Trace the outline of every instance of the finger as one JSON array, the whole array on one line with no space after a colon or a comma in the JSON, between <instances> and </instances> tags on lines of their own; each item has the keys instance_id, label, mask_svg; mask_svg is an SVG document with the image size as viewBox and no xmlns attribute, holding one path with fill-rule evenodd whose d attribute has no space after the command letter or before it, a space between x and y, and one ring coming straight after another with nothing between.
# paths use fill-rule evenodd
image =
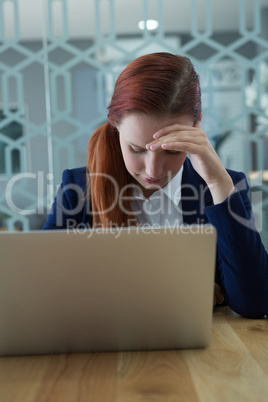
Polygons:
<instances>
[{"instance_id":1,"label":"finger","mask_svg":"<svg viewBox=\"0 0 268 402\"><path fill-rule=\"evenodd\" d=\"M186 153L194 155L202 155L204 151L202 147L201 148L199 144L188 143L184 142L183 143L179 142L172 142L168 143L165 143L161 144L161 148L165 150L176 151L186 152Z\"/></svg>"},{"instance_id":2,"label":"finger","mask_svg":"<svg viewBox=\"0 0 268 402\"><path fill-rule=\"evenodd\" d=\"M170 126L164 127L164 128L157 131L153 136L156 139L160 138L174 131L194 131L199 130L199 128L191 126L178 124L175 124Z\"/></svg>"},{"instance_id":3,"label":"finger","mask_svg":"<svg viewBox=\"0 0 268 402\"><path fill-rule=\"evenodd\" d=\"M148 144L146 144L146 148L149 150L154 150L159 149L165 142L166 144L173 143L189 143L201 145L206 145L207 141L206 137L202 136L198 136L186 134L178 134L178 132L174 133L171 133L170 135L162 137L162 138L155 140Z\"/></svg>"}]
</instances>

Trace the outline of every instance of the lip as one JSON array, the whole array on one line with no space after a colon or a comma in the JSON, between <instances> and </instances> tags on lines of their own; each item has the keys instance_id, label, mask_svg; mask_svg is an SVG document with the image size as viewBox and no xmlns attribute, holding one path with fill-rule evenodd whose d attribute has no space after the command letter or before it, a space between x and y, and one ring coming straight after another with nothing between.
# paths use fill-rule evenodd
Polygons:
<instances>
[{"instance_id":1,"label":"lip","mask_svg":"<svg viewBox=\"0 0 268 402\"><path fill-rule=\"evenodd\" d=\"M162 180L163 178L153 180L146 177L144 177L144 180L149 184L159 184Z\"/></svg>"}]
</instances>

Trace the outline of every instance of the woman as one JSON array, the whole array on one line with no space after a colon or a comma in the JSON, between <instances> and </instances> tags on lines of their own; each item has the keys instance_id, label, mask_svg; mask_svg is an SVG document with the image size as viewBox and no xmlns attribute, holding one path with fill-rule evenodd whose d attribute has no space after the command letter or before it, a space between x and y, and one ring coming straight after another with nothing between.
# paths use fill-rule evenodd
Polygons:
<instances>
[{"instance_id":1,"label":"woman","mask_svg":"<svg viewBox=\"0 0 268 402\"><path fill-rule=\"evenodd\" d=\"M93 227L128 226L148 224L170 225L210 223L216 227L218 235L218 248L215 278L215 297L214 304L225 302L235 311L244 316L256 318L263 317L268 311L268 257L254 224L250 202L247 195L248 187L244 174L225 169L201 128L201 97L199 79L189 59L166 53L157 53L143 56L130 63L118 77L108 111L108 122L95 131L89 141L87 168L68 170L63 173L63 181L43 229L58 229L80 227Z\"/></svg>"}]
</instances>

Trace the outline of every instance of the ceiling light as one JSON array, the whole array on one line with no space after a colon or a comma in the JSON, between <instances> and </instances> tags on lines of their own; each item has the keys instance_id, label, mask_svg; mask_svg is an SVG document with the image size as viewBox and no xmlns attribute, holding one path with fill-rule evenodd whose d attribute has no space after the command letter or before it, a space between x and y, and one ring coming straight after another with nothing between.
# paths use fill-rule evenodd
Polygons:
<instances>
[{"instance_id":1,"label":"ceiling light","mask_svg":"<svg viewBox=\"0 0 268 402\"><path fill-rule=\"evenodd\" d=\"M158 28L159 24L159 22L155 20L147 20L146 22L146 26L147 30L154 30ZM145 28L145 21L143 20L138 23L138 25L139 29L144 30Z\"/></svg>"}]
</instances>

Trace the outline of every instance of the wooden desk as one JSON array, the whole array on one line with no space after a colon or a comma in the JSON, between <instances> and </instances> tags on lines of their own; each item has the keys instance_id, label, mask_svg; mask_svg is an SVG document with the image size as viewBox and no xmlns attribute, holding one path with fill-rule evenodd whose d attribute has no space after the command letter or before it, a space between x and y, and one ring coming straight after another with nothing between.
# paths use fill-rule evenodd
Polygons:
<instances>
[{"instance_id":1,"label":"wooden desk","mask_svg":"<svg viewBox=\"0 0 268 402\"><path fill-rule=\"evenodd\" d=\"M124 402L133 401L206 401L235 401L268 401L268 319L254 320L244 319L231 312L228 307L220 307L215 310L213 320L213 329L211 346L207 349L170 351L129 352L18 357L0 358L0 402L22 401L27 402L50 402L89 401L97 402L116 401Z\"/></svg>"}]
</instances>

